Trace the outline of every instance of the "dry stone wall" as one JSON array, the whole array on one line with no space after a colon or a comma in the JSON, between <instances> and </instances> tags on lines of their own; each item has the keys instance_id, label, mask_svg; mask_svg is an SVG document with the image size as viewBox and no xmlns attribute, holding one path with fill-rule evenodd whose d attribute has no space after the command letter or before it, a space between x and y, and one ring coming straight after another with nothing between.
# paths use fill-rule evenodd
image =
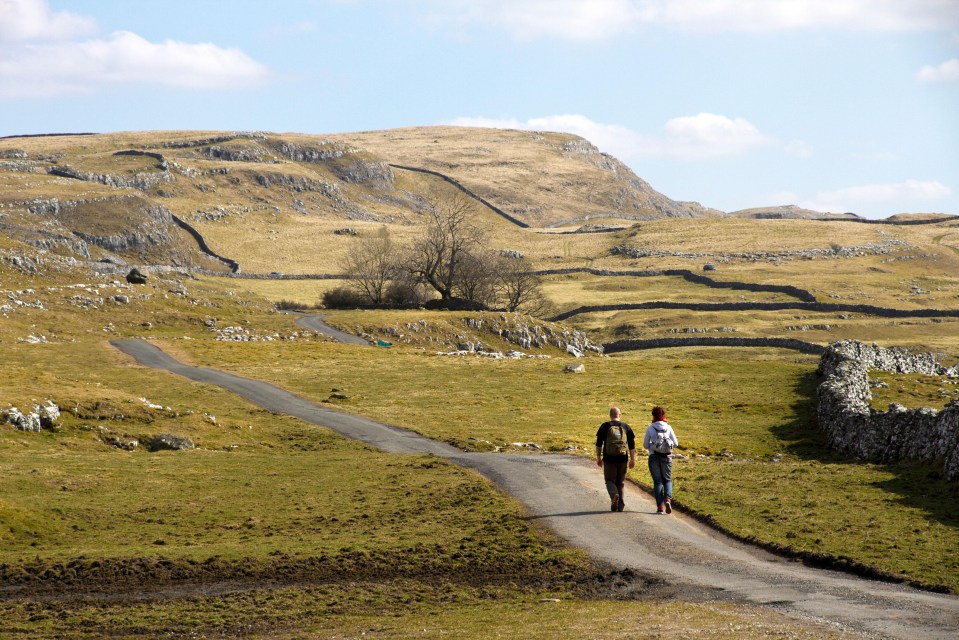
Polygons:
<instances>
[{"instance_id":1,"label":"dry stone wall","mask_svg":"<svg viewBox=\"0 0 959 640\"><path fill-rule=\"evenodd\" d=\"M603 353L612 353L626 351L682 347L740 347L781 348L794 350L805 353L820 354L824 352L824 346L800 340L785 338L710 337L693 337L691 338L663 338L641 339L626 339L603 344Z\"/></svg>"},{"instance_id":2,"label":"dry stone wall","mask_svg":"<svg viewBox=\"0 0 959 640\"><path fill-rule=\"evenodd\" d=\"M887 411L876 411L870 407L869 370L874 369L901 374L913 373L954 377L959 375L959 365L949 368L943 367L932 354L914 353L902 348L884 348L851 340L831 344L821 358L819 372L823 379L818 389L819 401L817 411L819 423L836 449L873 462L893 462L906 459L933 461L942 460L944 475L949 480L959 479L959 402L953 400L941 412L931 408L910 409L893 403Z\"/></svg>"}]
</instances>

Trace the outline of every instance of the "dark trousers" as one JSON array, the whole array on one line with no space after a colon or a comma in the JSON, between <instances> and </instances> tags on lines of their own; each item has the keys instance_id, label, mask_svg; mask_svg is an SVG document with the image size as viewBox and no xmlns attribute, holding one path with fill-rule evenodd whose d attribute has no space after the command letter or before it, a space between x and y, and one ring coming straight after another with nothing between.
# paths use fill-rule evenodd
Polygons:
<instances>
[{"instance_id":1,"label":"dark trousers","mask_svg":"<svg viewBox=\"0 0 959 640\"><path fill-rule=\"evenodd\" d=\"M622 496L628 467L628 461L619 462L604 460L603 465L604 477L607 490L611 499Z\"/></svg>"}]
</instances>

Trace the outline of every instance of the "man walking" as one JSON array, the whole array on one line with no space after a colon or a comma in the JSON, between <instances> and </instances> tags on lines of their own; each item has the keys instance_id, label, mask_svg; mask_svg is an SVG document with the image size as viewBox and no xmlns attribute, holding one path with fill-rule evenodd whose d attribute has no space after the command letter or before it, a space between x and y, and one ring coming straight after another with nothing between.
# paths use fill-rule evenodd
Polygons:
<instances>
[{"instance_id":1,"label":"man walking","mask_svg":"<svg viewBox=\"0 0 959 640\"><path fill-rule=\"evenodd\" d=\"M622 512L625 508L624 495L624 488L627 468L635 468L635 437L630 425L620 421L621 413L619 407L611 407L609 414L611 419L601 425L596 436L596 465L603 468L606 487L611 501L610 510Z\"/></svg>"}]
</instances>

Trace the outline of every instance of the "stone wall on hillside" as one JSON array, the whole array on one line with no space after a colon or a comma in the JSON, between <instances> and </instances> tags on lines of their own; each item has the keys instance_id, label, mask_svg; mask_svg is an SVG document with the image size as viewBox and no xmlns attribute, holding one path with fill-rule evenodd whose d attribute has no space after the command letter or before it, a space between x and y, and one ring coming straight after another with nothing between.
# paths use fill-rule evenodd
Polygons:
<instances>
[{"instance_id":1,"label":"stone wall on hillside","mask_svg":"<svg viewBox=\"0 0 959 640\"><path fill-rule=\"evenodd\" d=\"M817 302L816 297L809 291L790 285L778 285L718 280L684 269L648 270L612 270L581 267L554 269L537 271L536 275L559 275L581 273L604 277L641 277L678 276L690 282L711 288L741 290L755 292L777 293L795 297L804 302Z\"/></svg>"},{"instance_id":2,"label":"stone wall on hillside","mask_svg":"<svg viewBox=\"0 0 959 640\"><path fill-rule=\"evenodd\" d=\"M555 322L562 321L579 314L601 312L659 309L678 309L710 312L731 311L758 311L765 312L789 310L799 310L822 313L856 313L887 318L959 318L959 309L901 309L859 304L851 304L808 302L737 302L693 303L666 301L650 301L652 302L594 305L586 305L561 313L549 319Z\"/></svg>"},{"instance_id":3,"label":"stone wall on hillside","mask_svg":"<svg viewBox=\"0 0 959 640\"><path fill-rule=\"evenodd\" d=\"M901 348L884 348L851 340L831 344L822 356L819 371L823 379L818 389L819 401L817 411L819 423L836 449L862 459L883 463L908 459L930 461L942 460L944 475L949 480L959 479L959 402L953 400L941 412L931 408L908 409L902 405L892 404L887 411L875 411L870 406L869 370L874 369L900 374L913 373L954 377L959 376L959 365L949 368L944 367L931 354L911 352Z\"/></svg>"},{"instance_id":4,"label":"stone wall on hillside","mask_svg":"<svg viewBox=\"0 0 959 640\"><path fill-rule=\"evenodd\" d=\"M785 338L711 337L694 337L690 338L663 338L641 339L626 339L603 344L603 353L612 353L626 351L682 347L741 347L784 348L812 354L822 354L825 348L820 345L800 340Z\"/></svg>"}]
</instances>

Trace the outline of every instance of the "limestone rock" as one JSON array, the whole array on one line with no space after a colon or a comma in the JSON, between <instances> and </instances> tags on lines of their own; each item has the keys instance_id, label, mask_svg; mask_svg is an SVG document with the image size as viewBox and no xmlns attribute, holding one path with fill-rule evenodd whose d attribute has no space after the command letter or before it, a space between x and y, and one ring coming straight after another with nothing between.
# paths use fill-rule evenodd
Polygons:
<instances>
[{"instance_id":1,"label":"limestone rock","mask_svg":"<svg viewBox=\"0 0 959 640\"><path fill-rule=\"evenodd\" d=\"M15 407L7 411L7 421L20 431L33 432L37 432L41 431L41 426L40 417L37 413L33 412L25 414Z\"/></svg>"},{"instance_id":2,"label":"limestone rock","mask_svg":"<svg viewBox=\"0 0 959 640\"><path fill-rule=\"evenodd\" d=\"M914 353L902 348L884 348L851 340L831 344L821 358L819 372L824 378L818 389L819 400L817 411L818 422L826 433L833 447L862 459L883 463L907 459L934 461L941 460L946 479L959 479L959 402L951 402L941 412L928 408L910 409L894 403L885 412L872 410L869 403L871 397L869 371L875 369L901 374L914 373L929 375L948 376L950 371L938 363L932 354Z\"/></svg>"},{"instance_id":3,"label":"limestone rock","mask_svg":"<svg viewBox=\"0 0 959 640\"><path fill-rule=\"evenodd\" d=\"M60 420L61 414L59 407L51 401L48 401L46 405L35 407L35 413L38 415L41 427L53 430L57 428Z\"/></svg>"},{"instance_id":4,"label":"limestone rock","mask_svg":"<svg viewBox=\"0 0 959 640\"><path fill-rule=\"evenodd\" d=\"M151 442L148 449L152 452L164 450L172 450L176 451L194 449L195 445L193 441L187 437L168 434L163 434L155 437Z\"/></svg>"}]
</instances>

